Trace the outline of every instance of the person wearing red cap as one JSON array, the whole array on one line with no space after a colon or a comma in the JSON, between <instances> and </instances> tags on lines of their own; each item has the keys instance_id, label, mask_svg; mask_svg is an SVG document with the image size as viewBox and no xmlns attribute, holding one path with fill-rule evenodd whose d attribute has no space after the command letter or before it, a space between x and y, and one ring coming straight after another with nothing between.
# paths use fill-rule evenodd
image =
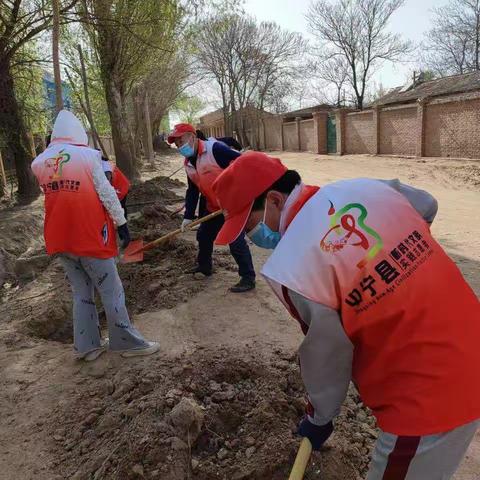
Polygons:
<instances>
[{"instance_id":1,"label":"person wearing red cap","mask_svg":"<svg viewBox=\"0 0 480 480\"><path fill-rule=\"evenodd\" d=\"M188 187L186 193L184 219L182 223L182 229L193 221L198 204L201 217L220 209L212 189L213 183L223 170L229 166L240 154L223 143L212 139L204 141L198 138L194 127L189 124L181 123L176 125L168 137L168 143L175 143L179 153L185 157L184 163L188 179ZM199 273L209 277L212 273L212 257L214 241L224 222L223 216L219 216L201 224L197 232L198 250L197 265L187 272L195 274ZM230 288L230 292L239 293L246 292L255 288L255 274L251 254L243 234L239 233L235 240L229 243L231 253L238 265L240 280L237 284Z\"/></svg>"},{"instance_id":2,"label":"person wearing red cap","mask_svg":"<svg viewBox=\"0 0 480 480\"><path fill-rule=\"evenodd\" d=\"M355 383L365 405L371 409L381 429L370 466L368 480L449 480L458 467L480 423L480 303L454 263L431 235L430 228L437 211L437 202L430 194L393 180L356 179L339 181L322 187L304 185L298 173L287 169L279 160L257 152L246 152L218 177L212 188L227 218L216 240L218 244L229 244L244 230L257 246L275 250L262 269L262 274L293 317L299 322L305 337L299 349L301 372L309 398L306 415L300 422L298 433L310 439L314 449L319 449L334 430L333 420L339 412L351 380Z\"/></svg>"}]
</instances>

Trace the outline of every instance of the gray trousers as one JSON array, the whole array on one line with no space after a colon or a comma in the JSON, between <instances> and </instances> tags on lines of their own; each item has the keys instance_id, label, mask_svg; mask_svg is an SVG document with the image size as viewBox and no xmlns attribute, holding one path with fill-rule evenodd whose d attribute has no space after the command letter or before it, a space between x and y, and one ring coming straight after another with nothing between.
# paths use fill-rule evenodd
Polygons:
<instances>
[{"instance_id":1,"label":"gray trousers","mask_svg":"<svg viewBox=\"0 0 480 480\"><path fill-rule=\"evenodd\" d=\"M460 464L480 424L480 421L475 421L445 433L420 437L416 436L398 436L382 432L376 443L367 480L450 480Z\"/></svg>"},{"instance_id":2,"label":"gray trousers","mask_svg":"<svg viewBox=\"0 0 480 480\"><path fill-rule=\"evenodd\" d=\"M100 259L88 257L80 257L69 254L60 254L59 258L65 271L73 292L74 349L79 353L85 353L101 347L101 340L98 316L95 304L95 287L99 293L105 310L108 326L110 350L127 350L149 346L141 334L132 325L125 304L125 297L123 287L117 269L114 258L106 259Z\"/></svg>"}]
</instances>

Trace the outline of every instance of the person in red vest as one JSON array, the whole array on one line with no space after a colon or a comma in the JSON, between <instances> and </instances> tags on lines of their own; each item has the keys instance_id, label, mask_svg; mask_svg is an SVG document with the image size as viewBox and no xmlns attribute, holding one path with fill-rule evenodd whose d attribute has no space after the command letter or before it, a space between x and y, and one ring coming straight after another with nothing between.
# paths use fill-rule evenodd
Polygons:
<instances>
[{"instance_id":1,"label":"person in red vest","mask_svg":"<svg viewBox=\"0 0 480 480\"><path fill-rule=\"evenodd\" d=\"M108 348L125 356L149 355L159 350L159 344L145 340L138 330L131 324L125 304L125 294L117 271L115 258L118 254L116 230L124 248L129 244L130 238L125 216L116 193L108 181L103 171L100 152L88 147L87 135L80 121L70 112L63 110L57 116L48 148L33 161L32 169L45 195L45 211L44 236L48 255L57 255L65 271L73 292L73 313L75 358L93 361ZM95 288L99 292L107 317L109 336L109 344L102 343L95 301Z\"/></svg>"},{"instance_id":2,"label":"person in red vest","mask_svg":"<svg viewBox=\"0 0 480 480\"><path fill-rule=\"evenodd\" d=\"M122 207L124 211L125 218L127 219L128 214L126 205L127 197L130 187L130 182L123 172L119 169L117 165L112 163L106 157L102 156L102 165L105 175L117 194L119 200Z\"/></svg>"},{"instance_id":3,"label":"person in red vest","mask_svg":"<svg viewBox=\"0 0 480 480\"><path fill-rule=\"evenodd\" d=\"M220 209L212 190L212 184L221 172L231 164L240 154L223 143L213 139L204 141L197 138L195 129L191 124L182 123L176 125L168 137L168 143L175 143L179 153L185 157L184 163L188 181L188 186L185 199L185 211L182 229L194 220L197 206L201 217ZM212 273L212 257L214 242L216 236L223 224L225 218L221 215L201 224L197 232L198 248L197 264L186 273L201 274L209 277ZM237 263L240 281L229 289L234 293L242 293L255 289L255 272L250 251L243 234L240 234L229 246L232 255Z\"/></svg>"},{"instance_id":4,"label":"person in red vest","mask_svg":"<svg viewBox=\"0 0 480 480\"><path fill-rule=\"evenodd\" d=\"M297 319L305 335L299 350L301 373L309 398L307 414L299 424L299 434L309 438L314 448L318 450L334 430L333 422L345 398L350 381L354 382L365 405L371 408L381 430L371 461L368 480L446 480L451 478L459 465L479 425L480 411L480 303L455 264L431 235L430 226L437 212L437 202L430 194L392 180L356 179L340 181L320 187L304 185L298 173L288 169L279 160L257 152L246 152L217 178L213 186L218 202L226 213L226 221L216 239L217 245L229 244L244 230L256 245L273 250L261 273L293 317Z\"/></svg>"}]
</instances>

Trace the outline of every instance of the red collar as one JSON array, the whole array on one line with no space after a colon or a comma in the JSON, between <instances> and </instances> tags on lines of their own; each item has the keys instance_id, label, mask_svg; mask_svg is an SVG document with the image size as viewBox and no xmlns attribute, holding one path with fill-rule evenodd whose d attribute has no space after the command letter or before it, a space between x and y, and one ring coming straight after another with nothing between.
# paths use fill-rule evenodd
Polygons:
<instances>
[{"instance_id":1,"label":"red collar","mask_svg":"<svg viewBox=\"0 0 480 480\"><path fill-rule=\"evenodd\" d=\"M285 224L285 229L287 229L295 217L310 198L319 191L320 187L316 186L306 185L303 188L294 204L292 205L287 213Z\"/></svg>"}]
</instances>

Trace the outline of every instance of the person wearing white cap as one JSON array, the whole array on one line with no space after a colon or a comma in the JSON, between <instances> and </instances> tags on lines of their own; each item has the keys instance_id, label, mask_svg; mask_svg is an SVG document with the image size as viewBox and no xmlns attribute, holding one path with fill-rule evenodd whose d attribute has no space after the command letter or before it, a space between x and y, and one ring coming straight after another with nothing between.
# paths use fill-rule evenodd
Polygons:
<instances>
[{"instance_id":1,"label":"person wearing white cap","mask_svg":"<svg viewBox=\"0 0 480 480\"><path fill-rule=\"evenodd\" d=\"M97 311L95 305L95 289L99 291L106 314L109 333L109 349L120 353L124 356L148 355L159 350L159 343L146 341L138 330L132 326L125 304L125 294L116 267L115 258L118 254L116 230L124 248L129 244L130 238L125 216L116 193L103 172L100 152L89 147L86 133L80 121L70 112L62 110L56 118L49 147L32 162L32 169L45 195L45 212L44 235L48 255L58 255L73 290L74 349L76 358L92 361L106 351L108 345L102 344Z\"/></svg>"}]
</instances>

